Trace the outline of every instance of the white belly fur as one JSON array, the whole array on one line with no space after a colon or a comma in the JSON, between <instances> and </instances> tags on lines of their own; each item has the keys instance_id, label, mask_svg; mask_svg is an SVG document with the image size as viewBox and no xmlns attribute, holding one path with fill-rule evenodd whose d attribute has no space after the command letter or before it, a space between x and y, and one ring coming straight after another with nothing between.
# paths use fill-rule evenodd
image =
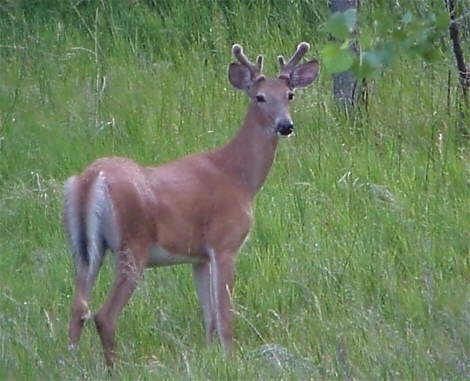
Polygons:
<instances>
[{"instance_id":1,"label":"white belly fur","mask_svg":"<svg viewBox=\"0 0 470 381\"><path fill-rule=\"evenodd\" d=\"M153 266L168 266L187 263L199 263L202 261L198 258L181 255L171 253L166 250L159 245L155 245L150 251L148 265Z\"/></svg>"}]
</instances>

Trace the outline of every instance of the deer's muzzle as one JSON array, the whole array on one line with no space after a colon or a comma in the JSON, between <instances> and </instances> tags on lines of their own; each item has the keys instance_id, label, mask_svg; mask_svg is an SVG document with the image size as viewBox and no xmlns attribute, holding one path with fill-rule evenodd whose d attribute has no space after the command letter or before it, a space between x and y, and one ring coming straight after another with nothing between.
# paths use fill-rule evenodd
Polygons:
<instances>
[{"instance_id":1,"label":"deer's muzzle","mask_svg":"<svg viewBox=\"0 0 470 381\"><path fill-rule=\"evenodd\" d=\"M283 136L287 136L291 134L293 132L294 128L292 121L288 120L283 120L279 122L276 127L276 131L281 135Z\"/></svg>"}]
</instances>

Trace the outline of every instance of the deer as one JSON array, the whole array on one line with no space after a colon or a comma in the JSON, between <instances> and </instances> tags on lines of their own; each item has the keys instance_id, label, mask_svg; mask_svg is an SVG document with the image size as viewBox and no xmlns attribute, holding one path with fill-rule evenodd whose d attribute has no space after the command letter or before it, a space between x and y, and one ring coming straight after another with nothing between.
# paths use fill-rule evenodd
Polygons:
<instances>
[{"instance_id":1,"label":"deer","mask_svg":"<svg viewBox=\"0 0 470 381\"><path fill-rule=\"evenodd\" d=\"M63 219L70 245L75 272L74 289L69 326L69 347L77 348L85 321L91 317L88 301L106 252L113 251L116 261L116 273L113 285L104 303L92 317L102 345L106 365L112 367L117 358L115 336L118 316L129 300L146 268L182 264L192 264L194 281L201 306L207 342L212 342L217 335L224 352L230 357L233 350L232 303L235 257L248 235L253 221L253 200L265 181L273 162L279 137L292 135L294 125L289 112L295 89L308 87L319 73L319 64L315 59L300 63L310 47L308 43L302 42L288 61L279 55L280 72L277 77L268 77L262 74L263 56L259 55L255 64L250 61L239 44L233 44L232 53L236 60L228 66L228 78L233 87L246 93L250 101L245 120L237 134L225 145L207 152L191 155L157 166L143 166L128 158L118 157L106 157L97 159L82 172L69 178L65 183Z\"/></svg>"}]
</instances>

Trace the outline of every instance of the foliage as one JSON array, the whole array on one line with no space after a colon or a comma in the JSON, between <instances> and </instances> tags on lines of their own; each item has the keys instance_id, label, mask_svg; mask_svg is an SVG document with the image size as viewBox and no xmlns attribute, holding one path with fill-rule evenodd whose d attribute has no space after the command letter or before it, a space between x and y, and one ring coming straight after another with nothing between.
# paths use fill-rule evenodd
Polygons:
<instances>
[{"instance_id":1,"label":"foliage","mask_svg":"<svg viewBox=\"0 0 470 381\"><path fill-rule=\"evenodd\" d=\"M409 9L400 20L395 20L387 15L383 15L378 19L372 22L373 28L361 27L359 42L362 50L357 58L350 51L350 38L355 38L357 15L355 9L350 9L345 12L337 12L331 16L325 24L324 29L334 37L337 41L327 43L323 49L322 54L327 70L332 73L340 72L350 69L360 78L367 78L375 75L403 55L412 57L417 56L428 62L436 61L439 57L439 45L441 37L447 32L450 21L447 11L443 9L435 13L430 13L426 18L415 16Z\"/></svg>"}]
</instances>

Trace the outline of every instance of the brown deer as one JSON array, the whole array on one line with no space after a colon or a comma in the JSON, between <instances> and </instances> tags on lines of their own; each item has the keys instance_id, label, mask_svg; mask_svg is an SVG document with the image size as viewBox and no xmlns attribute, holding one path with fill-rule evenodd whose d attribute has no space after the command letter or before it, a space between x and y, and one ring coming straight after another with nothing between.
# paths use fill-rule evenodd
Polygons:
<instances>
[{"instance_id":1,"label":"brown deer","mask_svg":"<svg viewBox=\"0 0 470 381\"><path fill-rule=\"evenodd\" d=\"M115 332L118 315L129 300L145 267L192 263L208 341L217 333L225 352L229 354L233 348L231 295L234 278L235 255L248 235L252 222L252 204L254 197L263 184L272 164L279 136L291 135L294 126L288 110L296 88L309 86L318 74L319 64L314 60L298 64L310 47L303 41L288 62L279 56L280 70L278 77L270 78L261 74L263 57L258 56L256 65L249 61L238 44L233 45L232 51L238 62L231 63L228 70L230 83L237 89L244 90L251 100L244 123L236 136L224 146L216 150L189 156L155 167L144 167L127 158L110 157L96 160L80 174L69 178L65 186L64 222L68 232L76 271L75 290L69 328L69 338L72 349L78 343L85 320L89 317L88 298L107 249L115 253L117 262L117 275L107 300L93 317L103 346L106 363L111 366L115 360Z\"/></svg>"}]
</instances>

